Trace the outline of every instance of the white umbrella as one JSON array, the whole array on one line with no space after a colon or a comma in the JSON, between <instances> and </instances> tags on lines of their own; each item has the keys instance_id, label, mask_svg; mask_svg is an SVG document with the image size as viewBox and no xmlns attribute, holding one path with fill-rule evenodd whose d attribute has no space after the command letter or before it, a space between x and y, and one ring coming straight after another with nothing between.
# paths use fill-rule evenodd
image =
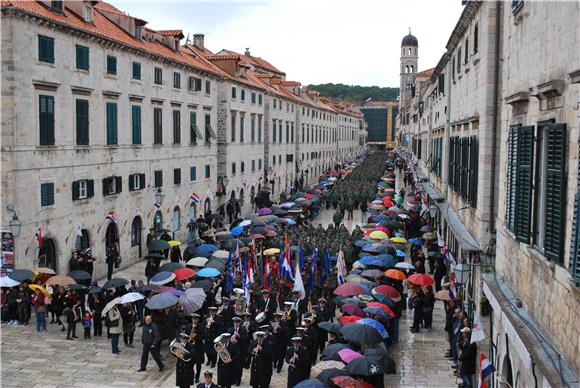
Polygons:
<instances>
[{"instance_id":1,"label":"white umbrella","mask_svg":"<svg viewBox=\"0 0 580 388\"><path fill-rule=\"evenodd\" d=\"M217 258L228 258L229 256L229 251L223 250L219 250L215 252L210 256Z\"/></svg>"},{"instance_id":2,"label":"white umbrella","mask_svg":"<svg viewBox=\"0 0 580 388\"><path fill-rule=\"evenodd\" d=\"M395 265L395 268L403 269L407 269L411 270L416 268L411 264L406 262L400 262Z\"/></svg>"},{"instance_id":3,"label":"white umbrella","mask_svg":"<svg viewBox=\"0 0 580 388\"><path fill-rule=\"evenodd\" d=\"M186 314L191 314L201 309L206 298L206 295L202 288L190 288L185 291L185 295L180 297L179 302L183 309Z\"/></svg>"},{"instance_id":4,"label":"white umbrella","mask_svg":"<svg viewBox=\"0 0 580 388\"><path fill-rule=\"evenodd\" d=\"M122 301L120 297L118 297L112 300L103 308L101 316L102 314L103 318L108 312L110 310L116 305L118 304L122 304Z\"/></svg>"},{"instance_id":5,"label":"white umbrella","mask_svg":"<svg viewBox=\"0 0 580 388\"><path fill-rule=\"evenodd\" d=\"M122 304L135 302L136 301L141 300L145 298L141 293L135 292L131 292L126 294L121 297L121 302Z\"/></svg>"},{"instance_id":6,"label":"white umbrella","mask_svg":"<svg viewBox=\"0 0 580 388\"><path fill-rule=\"evenodd\" d=\"M12 279L7 276L0 278L0 287L5 288L10 288L19 285L20 283L19 281Z\"/></svg>"},{"instance_id":7,"label":"white umbrella","mask_svg":"<svg viewBox=\"0 0 580 388\"><path fill-rule=\"evenodd\" d=\"M208 262L208 259L203 257L195 257L191 259L185 263L189 266L202 267Z\"/></svg>"},{"instance_id":8,"label":"white umbrella","mask_svg":"<svg viewBox=\"0 0 580 388\"><path fill-rule=\"evenodd\" d=\"M239 225L243 227L250 225L253 222L250 220L245 220L243 221L242 221Z\"/></svg>"}]
</instances>

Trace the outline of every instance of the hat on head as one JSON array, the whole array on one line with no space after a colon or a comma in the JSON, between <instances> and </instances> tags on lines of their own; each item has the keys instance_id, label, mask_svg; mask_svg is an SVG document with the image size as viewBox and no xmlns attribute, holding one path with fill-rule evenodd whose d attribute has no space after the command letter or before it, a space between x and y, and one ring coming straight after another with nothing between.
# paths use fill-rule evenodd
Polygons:
<instances>
[{"instance_id":1,"label":"hat on head","mask_svg":"<svg viewBox=\"0 0 580 388\"><path fill-rule=\"evenodd\" d=\"M301 342L302 340L302 338L298 336L294 336L296 337L292 337L291 340L291 341L296 342Z\"/></svg>"},{"instance_id":2,"label":"hat on head","mask_svg":"<svg viewBox=\"0 0 580 388\"><path fill-rule=\"evenodd\" d=\"M224 297L226 296L222 297L222 301L226 302L224 301L230 301L230 298L228 297Z\"/></svg>"},{"instance_id":3,"label":"hat on head","mask_svg":"<svg viewBox=\"0 0 580 388\"><path fill-rule=\"evenodd\" d=\"M241 322L242 320L241 318L236 316L237 317L233 317L232 320L235 322Z\"/></svg>"},{"instance_id":4,"label":"hat on head","mask_svg":"<svg viewBox=\"0 0 580 388\"><path fill-rule=\"evenodd\" d=\"M270 325L268 324L263 325L259 326L260 329L268 330L270 329Z\"/></svg>"},{"instance_id":5,"label":"hat on head","mask_svg":"<svg viewBox=\"0 0 580 388\"><path fill-rule=\"evenodd\" d=\"M327 303L327 300L323 298L320 298L318 301L318 303Z\"/></svg>"},{"instance_id":6,"label":"hat on head","mask_svg":"<svg viewBox=\"0 0 580 388\"><path fill-rule=\"evenodd\" d=\"M310 317L307 317L303 318L303 321L311 323L313 319Z\"/></svg>"},{"instance_id":7,"label":"hat on head","mask_svg":"<svg viewBox=\"0 0 580 388\"><path fill-rule=\"evenodd\" d=\"M198 318L202 317L200 315L196 313L193 313L189 315L193 318Z\"/></svg>"},{"instance_id":8,"label":"hat on head","mask_svg":"<svg viewBox=\"0 0 580 388\"><path fill-rule=\"evenodd\" d=\"M208 310L217 310L218 308L214 306L210 306L209 308L208 306Z\"/></svg>"},{"instance_id":9,"label":"hat on head","mask_svg":"<svg viewBox=\"0 0 580 388\"><path fill-rule=\"evenodd\" d=\"M266 333L263 331L256 331L254 334L254 335L259 336L265 336Z\"/></svg>"},{"instance_id":10,"label":"hat on head","mask_svg":"<svg viewBox=\"0 0 580 388\"><path fill-rule=\"evenodd\" d=\"M268 294L271 292L267 289L263 290L262 289L262 294Z\"/></svg>"},{"instance_id":11,"label":"hat on head","mask_svg":"<svg viewBox=\"0 0 580 388\"><path fill-rule=\"evenodd\" d=\"M180 335L179 336L180 338L189 337L189 335L183 332L178 334Z\"/></svg>"},{"instance_id":12,"label":"hat on head","mask_svg":"<svg viewBox=\"0 0 580 388\"><path fill-rule=\"evenodd\" d=\"M307 329L304 327L298 327L297 326L296 331L304 331Z\"/></svg>"},{"instance_id":13,"label":"hat on head","mask_svg":"<svg viewBox=\"0 0 580 388\"><path fill-rule=\"evenodd\" d=\"M244 312L243 315L245 317L249 317L247 316L252 317L252 314L248 312Z\"/></svg>"},{"instance_id":14,"label":"hat on head","mask_svg":"<svg viewBox=\"0 0 580 388\"><path fill-rule=\"evenodd\" d=\"M276 316L282 317L284 314L280 312L277 312L273 315Z\"/></svg>"},{"instance_id":15,"label":"hat on head","mask_svg":"<svg viewBox=\"0 0 580 388\"><path fill-rule=\"evenodd\" d=\"M293 302L292 302L287 301L283 303L287 306L292 306L293 304Z\"/></svg>"},{"instance_id":16,"label":"hat on head","mask_svg":"<svg viewBox=\"0 0 580 388\"><path fill-rule=\"evenodd\" d=\"M207 370L205 371L204 372L204 378L205 376L212 377L213 377L213 373L211 371Z\"/></svg>"},{"instance_id":17,"label":"hat on head","mask_svg":"<svg viewBox=\"0 0 580 388\"><path fill-rule=\"evenodd\" d=\"M460 330L463 333L467 333L471 332L471 329L469 327L465 327Z\"/></svg>"},{"instance_id":18,"label":"hat on head","mask_svg":"<svg viewBox=\"0 0 580 388\"><path fill-rule=\"evenodd\" d=\"M191 288L191 282L187 281L189 282L185 282L184 287L187 289Z\"/></svg>"}]
</instances>

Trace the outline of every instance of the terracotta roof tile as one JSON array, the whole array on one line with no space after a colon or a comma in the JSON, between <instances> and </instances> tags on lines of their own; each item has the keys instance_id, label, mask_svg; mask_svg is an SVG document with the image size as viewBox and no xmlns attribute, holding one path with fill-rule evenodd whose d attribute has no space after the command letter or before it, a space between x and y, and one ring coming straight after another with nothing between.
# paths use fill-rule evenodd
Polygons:
<instances>
[{"instance_id":1,"label":"terracotta roof tile","mask_svg":"<svg viewBox=\"0 0 580 388\"><path fill-rule=\"evenodd\" d=\"M157 32L165 36L178 36L181 40L184 36L182 30L158 30Z\"/></svg>"},{"instance_id":2,"label":"terracotta roof tile","mask_svg":"<svg viewBox=\"0 0 580 388\"><path fill-rule=\"evenodd\" d=\"M256 56L250 55L240 54L236 52L231 50L223 49L222 52L228 53L226 54L217 54L220 55L225 55L229 54L232 55L239 55L245 61L253 65L267 70L274 73L285 74L285 73L278 69L267 61L259 57L254 57Z\"/></svg>"},{"instance_id":3,"label":"terracotta roof tile","mask_svg":"<svg viewBox=\"0 0 580 388\"><path fill-rule=\"evenodd\" d=\"M416 76L417 77L430 77L433 73L435 70L434 66L433 68L428 69L417 73Z\"/></svg>"}]
</instances>

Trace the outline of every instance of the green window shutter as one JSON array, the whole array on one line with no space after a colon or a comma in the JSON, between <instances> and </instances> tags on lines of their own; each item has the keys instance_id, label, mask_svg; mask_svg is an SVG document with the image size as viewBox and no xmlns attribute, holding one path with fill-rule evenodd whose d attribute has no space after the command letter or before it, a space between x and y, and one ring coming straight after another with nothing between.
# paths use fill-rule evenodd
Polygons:
<instances>
[{"instance_id":1,"label":"green window shutter","mask_svg":"<svg viewBox=\"0 0 580 388\"><path fill-rule=\"evenodd\" d=\"M190 167L190 181L196 181L196 168L197 167L194 166Z\"/></svg>"},{"instance_id":2,"label":"green window shutter","mask_svg":"<svg viewBox=\"0 0 580 388\"><path fill-rule=\"evenodd\" d=\"M107 124L107 145L113 145L117 144L117 104L112 102L106 102L106 110L107 118L106 116Z\"/></svg>"},{"instance_id":3,"label":"green window shutter","mask_svg":"<svg viewBox=\"0 0 580 388\"><path fill-rule=\"evenodd\" d=\"M566 205L565 201L566 193L566 124L553 124L548 127L546 133L547 146L546 161L546 206L544 250L545 256L549 259L560 263L563 262L563 237L565 234L565 211Z\"/></svg>"},{"instance_id":4,"label":"green window shutter","mask_svg":"<svg viewBox=\"0 0 580 388\"><path fill-rule=\"evenodd\" d=\"M54 183L42 183L41 186L41 206L47 206L54 205L55 200L54 197Z\"/></svg>"},{"instance_id":5,"label":"green window shutter","mask_svg":"<svg viewBox=\"0 0 580 388\"><path fill-rule=\"evenodd\" d=\"M89 70L89 48L84 46L76 45L76 61L77 69L85 70Z\"/></svg>"},{"instance_id":6,"label":"green window shutter","mask_svg":"<svg viewBox=\"0 0 580 388\"><path fill-rule=\"evenodd\" d=\"M107 55L107 73L109 74L116 75L117 73L117 59L115 56L111 55Z\"/></svg>"},{"instance_id":7,"label":"green window shutter","mask_svg":"<svg viewBox=\"0 0 580 388\"><path fill-rule=\"evenodd\" d=\"M514 223L514 232L516 236L516 240L524 243L529 244L530 240L531 209L532 203L533 168L534 148L534 126L518 127L517 140L517 165L516 188L516 199Z\"/></svg>"},{"instance_id":8,"label":"green window shutter","mask_svg":"<svg viewBox=\"0 0 580 388\"><path fill-rule=\"evenodd\" d=\"M181 184L181 170L180 168L176 168L173 170L174 174L174 184L177 185Z\"/></svg>"},{"instance_id":9,"label":"green window shutter","mask_svg":"<svg viewBox=\"0 0 580 388\"><path fill-rule=\"evenodd\" d=\"M88 100L78 99L76 101L76 145L89 145L89 107Z\"/></svg>"},{"instance_id":10,"label":"green window shutter","mask_svg":"<svg viewBox=\"0 0 580 388\"><path fill-rule=\"evenodd\" d=\"M569 270L573 280L577 286L580 286L580 215L580 159L578 159L577 164L579 168L577 176L577 186L574 207L572 237L570 253L570 261ZM578 155L580 155L580 143L578 146Z\"/></svg>"},{"instance_id":11,"label":"green window shutter","mask_svg":"<svg viewBox=\"0 0 580 388\"><path fill-rule=\"evenodd\" d=\"M38 55L39 61L50 63L54 63L54 39L46 36L38 35Z\"/></svg>"},{"instance_id":12,"label":"green window shutter","mask_svg":"<svg viewBox=\"0 0 580 388\"><path fill-rule=\"evenodd\" d=\"M90 179L91 180L87 180L87 198L92 198L94 195L94 180Z\"/></svg>"},{"instance_id":13,"label":"green window shutter","mask_svg":"<svg viewBox=\"0 0 580 388\"><path fill-rule=\"evenodd\" d=\"M132 67L132 78L138 80L142 79L141 78L141 66L139 62L133 62Z\"/></svg>"},{"instance_id":14,"label":"green window shutter","mask_svg":"<svg viewBox=\"0 0 580 388\"><path fill-rule=\"evenodd\" d=\"M73 181L72 184L72 200L74 201L79 199L79 181Z\"/></svg>"},{"instance_id":15,"label":"green window shutter","mask_svg":"<svg viewBox=\"0 0 580 388\"><path fill-rule=\"evenodd\" d=\"M158 170L154 172L154 187L162 187L163 183L163 175L161 170Z\"/></svg>"},{"instance_id":16,"label":"green window shutter","mask_svg":"<svg viewBox=\"0 0 580 388\"><path fill-rule=\"evenodd\" d=\"M40 140L40 145L55 145L54 110L54 96L39 95L39 118Z\"/></svg>"},{"instance_id":17,"label":"green window shutter","mask_svg":"<svg viewBox=\"0 0 580 388\"><path fill-rule=\"evenodd\" d=\"M141 107L137 105L133 105L132 108L132 144L141 144Z\"/></svg>"}]
</instances>

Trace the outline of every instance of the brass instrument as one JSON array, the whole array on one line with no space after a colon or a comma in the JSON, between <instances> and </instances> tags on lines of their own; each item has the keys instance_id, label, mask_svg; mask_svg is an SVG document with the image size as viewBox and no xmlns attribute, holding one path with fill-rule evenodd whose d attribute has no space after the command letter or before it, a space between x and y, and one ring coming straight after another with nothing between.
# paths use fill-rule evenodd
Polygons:
<instances>
[{"instance_id":1,"label":"brass instrument","mask_svg":"<svg viewBox=\"0 0 580 388\"><path fill-rule=\"evenodd\" d=\"M245 311L247 306L247 302L245 298L241 296L239 296L236 300L234 308L235 308L235 314L240 316L244 314Z\"/></svg>"},{"instance_id":2,"label":"brass instrument","mask_svg":"<svg viewBox=\"0 0 580 388\"><path fill-rule=\"evenodd\" d=\"M209 315L211 316L207 318L206 323L206 329L210 329L212 323L216 321L214 320L212 315Z\"/></svg>"},{"instance_id":3,"label":"brass instrument","mask_svg":"<svg viewBox=\"0 0 580 388\"><path fill-rule=\"evenodd\" d=\"M246 320L242 323L242 326L246 328L246 330L250 330L249 329L251 322L252 321Z\"/></svg>"},{"instance_id":4,"label":"brass instrument","mask_svg":"<svg viewBox=\"0 0 580 388\"><path fill-rule=\"evenodd\" d=\"M183 344L176 339L174 339L170 344L170 350L173 355L185 362L189 362L191 359L191 355L189 351L185 348L184 344Z\"/></svg>"},{"instance_id":5,"label":"brass instrument","mask_svg":"<svg viewBox=\"0 0 580 388\"><path fill-rule=\"evenodd\" d=\"M188 338L188 342L192 344L195 344L196 340L197 333L195 331L195 326L192 326L192 329Z\"/></svg>"},{"instance_id":6,"label":"brass instrument","mask_svg":"<svg viewBox=\"0 0 580 388\"><path fill-rule=\"evenodd\" d=\"M287 310L286 312L285 310L284 320L289 321L291 320L291 311L293 310Z\"/></svg>"},{"instance_id":7,"label":"brass instrument","mask_svg":"<svg viewBox=\"0 0 580 388\"><path fill-rule=\"evenodd\" d=\"M290 360L289 361L289 367L294 368L295 368L295 363L296 361L299 357L297 352L295 350L294 353Z\"/></svg>"},{"instance_id":8,"label":"brass instrument","mask_svg":"<svg viewBox=\"0 0 580 388\"><path fill-rule=\"evenodd\" d=\"M231 356L228 350L226 345L222 343L220 337L218 337L214 343L214 348L221 361L227 364L231 362L232 360Z\"/></svg>"},{"instance_id":9,"label":"brass instrument","mask_svg":"<svg viewBox=\"0 0 580 388\"><path fill-rule=\"evenodd\" d=\"M252 355L257 357L260 356L260 352L262 351L262 342L264 341L260 341L256 344L258 345L253 349L252 350ZM255 352L254 349L258 349Z\"/></svg>"}]
</instances>

